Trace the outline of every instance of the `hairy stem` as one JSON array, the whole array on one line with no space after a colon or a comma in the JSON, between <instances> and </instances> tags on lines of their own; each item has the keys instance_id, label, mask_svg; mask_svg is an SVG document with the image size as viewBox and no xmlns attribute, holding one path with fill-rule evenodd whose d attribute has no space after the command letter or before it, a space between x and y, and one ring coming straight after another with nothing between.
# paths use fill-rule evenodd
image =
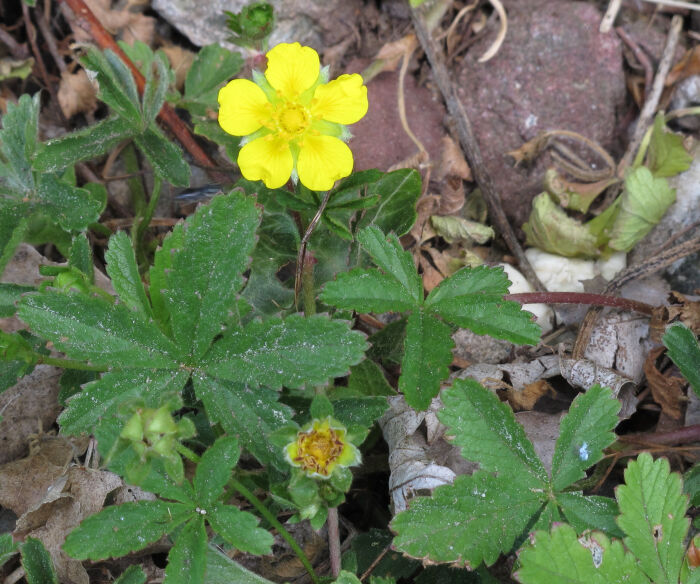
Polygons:
<instances>
[{"instance_id":1,"label":"hairy stem","mask_svg":"<svg viewBox=\"0 0 700 584\"><path fill-rule=\"evenodd\" d=\"M610 306L634 311L651 316L655 307L646 303L634 300L614 296L589 293L565 292L533 292L531 293L518 293L505 295L504 299L518 302L521 304L542 303L553 304L581 304L595 306Z\"/></svg>"}]
</instances>

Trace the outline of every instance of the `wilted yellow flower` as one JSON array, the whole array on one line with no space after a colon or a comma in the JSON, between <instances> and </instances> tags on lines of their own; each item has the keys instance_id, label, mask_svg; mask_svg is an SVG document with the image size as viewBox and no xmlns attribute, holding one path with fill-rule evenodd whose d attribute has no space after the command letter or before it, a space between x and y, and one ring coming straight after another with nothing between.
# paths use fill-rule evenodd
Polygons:
<instances>
[{"instance_id":1,"label":"wilted yellow flower","mask_svg":"<svg viewBox=\"0 0 700 584\"><path fill-rule=\"evenodd\" d=\"M264 75L254 71L254 82L244 79L234 79L219 91L219 124L229 134L249 137L238 155L238 164L244 177L249 180L262 180L268 188L278 188L285 184L295 169L301 183L311 190L320 191L330 190L337 180L350 174L353 167L352 153L344 141L350 137L344 125L358 122L368 110L367 91L359 74L344 74L329 83L326 69L321 70L319 56L314 49L293 43L277 45L267 53L267 68Z\"/></svg>"},{"instance_id":2,"label":"wilted yellow flower","mask_svg":"<svg viewBox=\"0 0 700 584\"><path fill-rule=\"evenodd\" d=\"M329 416L322 420L314 420L299 431L296 440L285 447L285 457L292 465L300 468L310 477L328 478L336 467L345 467L357 465L361 462L361 456L359 450L350 442L346 439L347 429Z\"/></svg>"}]
</instances>

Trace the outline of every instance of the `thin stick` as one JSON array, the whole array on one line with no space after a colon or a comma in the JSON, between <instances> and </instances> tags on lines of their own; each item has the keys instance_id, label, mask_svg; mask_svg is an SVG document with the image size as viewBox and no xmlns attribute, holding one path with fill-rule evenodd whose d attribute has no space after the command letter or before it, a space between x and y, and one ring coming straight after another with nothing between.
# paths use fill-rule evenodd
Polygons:
<instances>
[{"instance_id":1,"label":"thin stick","mask_svg":"<svg viewBox=\"0 0 700 584\"><path fill-rule=\"evenodd\" d=\"M653 83L653 67L649 59L641 48L626 32L622 27L616 27L615 31L617 34L633 53L635 57L639 62L640 66L644 69L645 75L645 87L644 91L645 99Z\"/></svg>"},{"instance_id":2,"label":"thin stick","mask_svg":"<svg viewBox=\"0 0 700 584\"><path fill-rule=\"evenodd\" d=\"M444 98L448 111L454 120L459 139L475 178L484 198L492 221L504 239L511 252L516 258L523 273L535 288L540 291L546 290L529 263L502 208L499 196L494 187L492 179L485 167L479 146L474 135L470 121L462 104L457 96L440 48L433 39L424 22L423 5L411 11L416 34L429 61L437 85Z\"/></svg>"},{"instance_id":3,"label":"thin stick","mask_svg":"<svg viewBox=\"0 0 700 584\"><path fill-rule=\"evenodd\" d=\"M334 578L337 578L340 572L341 566L341 556L338 517L338 512L337 507L332 507L328 509L328 517L327 524L328 528L329 550L331 573Z\"/></svg>"},{"instance_id":4,"label":"thin stick","mask_svg":"<svg viewBox=\"0 0 700 584\"><path fill-rule=\"evenodd\" d=\"M646 98L638 119L634 134L623 157L618 166L618 176L624 176L624 172L633 159L649 126L652 122L664 87L665 81L671 68L683 21L679 15L674 15L671 22L671 27L669 31L661 60L651 90L647 92Z\"/></svg>"},{"instance_id":5,"label":"thin stick","mask_svg":"<svg viewBox=\"0 0 700 584\"><path fill-rule=\"evenodd\" d=\"M47 47L57 67L61 73L67 70L67 67L59 52L55 37L54 37L46 20L40 15L38 13L36 18L37 24L46 42Z\"/></svg>"},{"instance_id":6,"label":"thin stick","mask_svg":"<svg viewBox=\"0 0 700 584\"><path fill-rule=\"evenodd\" d=\"M700 5L694 3L677 0L642 0L649 3L658 4L662 6L666 6L671 7L692 10L696 11L700 10Z\"/></svg>"},{"instance_id":7,"label":"thin stick","mask_svg":"<svg viewBox=\"0 0 700 584\"><path fill-rule=\"evenodd\" d=\"M131 71L140 93L144 93L145 79L138 69L114 40L83 0L63 0L72 10L80 27L89 32L102 49L109 49L119 56ZM216 166L214 162L194 139L189 130L170 105L165 102L158 117L173 133L194 159L197 164L205 168L211 169ZM228 182L228 176L217 171L210 170L210 176L218 182Z\"/></svg>"},{"instance_id":8,"label":"thin stick","mask_svg":"<svg viewBox=\"0 0 700 584\"><path fill-rule=\"evenodd\" d=\"M603 17L599 28L599 32L603 34L608 33L611 29L619 11L621 6L622 0L611 0L607 10Z\"/></svg>"}]
</instances>

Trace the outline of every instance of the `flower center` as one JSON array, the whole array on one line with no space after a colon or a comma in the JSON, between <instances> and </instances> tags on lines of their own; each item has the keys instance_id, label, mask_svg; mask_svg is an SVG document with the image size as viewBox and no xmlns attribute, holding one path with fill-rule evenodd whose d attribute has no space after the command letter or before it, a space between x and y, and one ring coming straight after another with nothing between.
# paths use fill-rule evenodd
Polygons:
<instances>
[{"instance_id":1,"label":"flower center","mask_svg":"<svg viewBox=\"0 0 700 584\"><path fill-rule=\"evenodd\" d=\"M309 114L305 107L300 104L291 102L285 102L279 106L275 114L275 121L280 134L285 140L290 140L298 136L304 132L310 123L311 119Z\"/></svg>"},{"instance_id":2,"label":"flower center","mask_svg":"<svg viewBox=\"0 0 700 584\"><path fill-rule=\"evenodd\" d=\"M300 432L297 437L298 455L294 458L294 462L299 463L304 470L318 473L325 476L329 475L329 466L337 460L343 452L344 444L335 431L331 428L326 429L325 428L318 430L311 430L307 432Z\"/></svg>"}]
</instances>

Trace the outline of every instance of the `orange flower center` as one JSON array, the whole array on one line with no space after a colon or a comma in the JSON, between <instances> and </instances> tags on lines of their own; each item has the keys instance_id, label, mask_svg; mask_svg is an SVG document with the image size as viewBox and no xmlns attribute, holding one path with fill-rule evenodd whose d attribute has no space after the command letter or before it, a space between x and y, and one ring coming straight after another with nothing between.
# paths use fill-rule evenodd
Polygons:
<instances>
[{"instance_id":1,"label":"orange flower center","mask_svg":"<svg viewBox=\"0 0 700 584\"><path fill-rule=\"evenodd\" d=\"M300 465L303 470L308 471L315 472L324 476L328 476L330 471L329 467L341 456L345 445L336 432L331 428L323 428L318 430L311 430L307 432L300 432L297 437L298 455L292 460Z\"/></svg>"},{"instance_id":2,"label":"orange flower center","mask_svg":"<svg viewBox=\"0 0 700 584\"><path fill-rule=\"evenodd\" d=\"M297 137L305 131L311 122L311 116L305 107L298 103L283 101L277 108L274 114L275 124L280 135L286 140L290 140Z\"/></svg>"}]
</instances>

